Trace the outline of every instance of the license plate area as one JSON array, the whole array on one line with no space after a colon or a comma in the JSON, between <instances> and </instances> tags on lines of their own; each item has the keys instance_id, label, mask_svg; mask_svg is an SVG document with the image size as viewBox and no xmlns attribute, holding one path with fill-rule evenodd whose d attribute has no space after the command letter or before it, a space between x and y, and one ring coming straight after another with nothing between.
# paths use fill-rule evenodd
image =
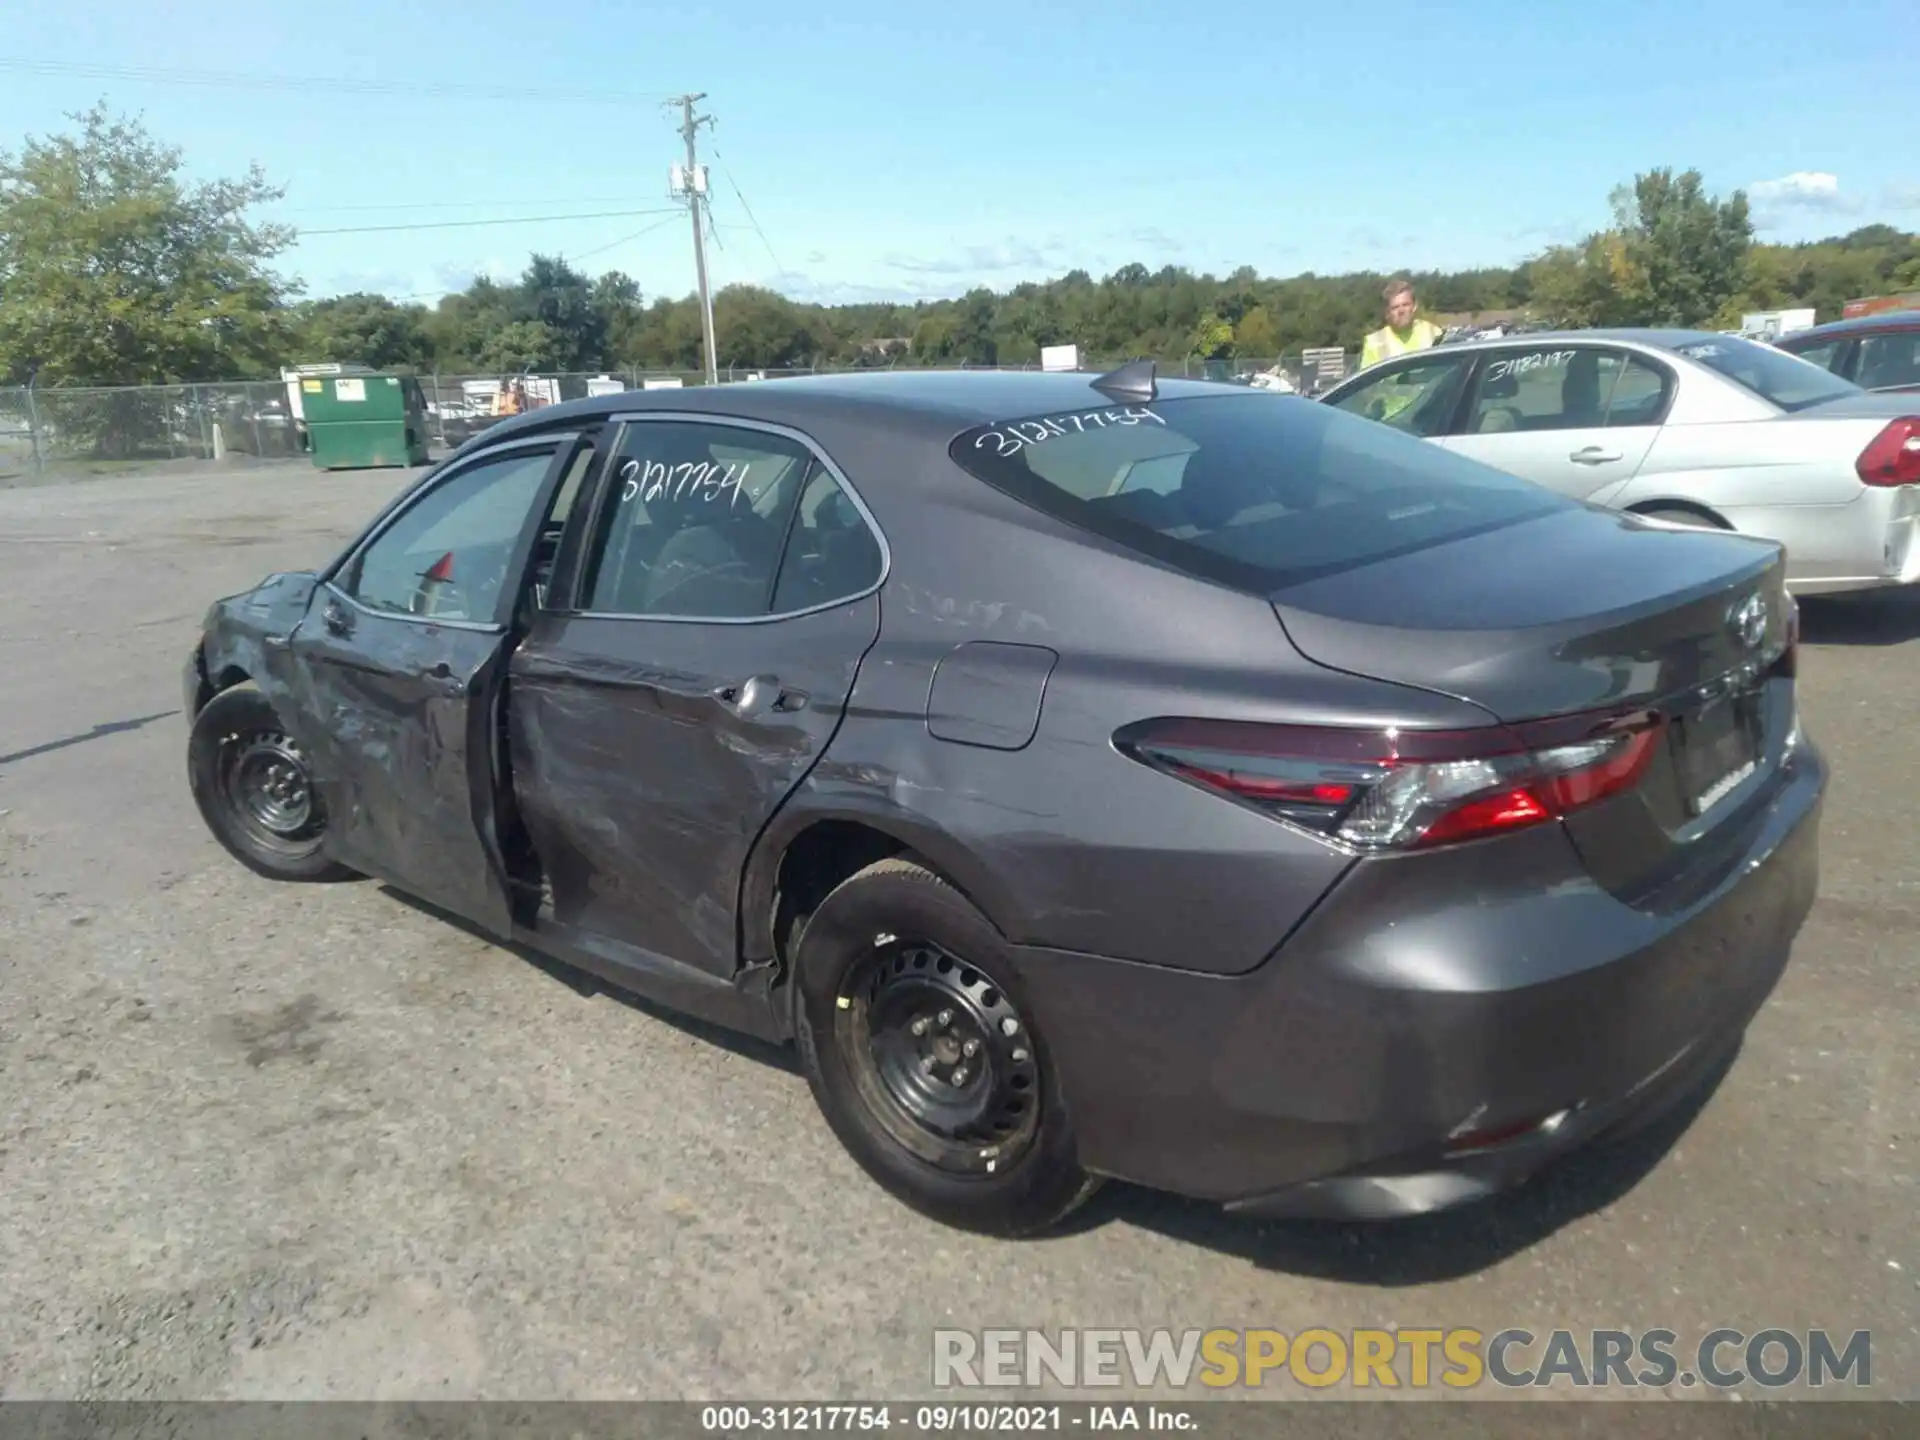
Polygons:
<instances>
[{"instance_id":1,"label":"license plate area","mask_svg":"<svg viewBox=\"0 0 1920 1440\"><path fill-rule=\"evenodd\" d=\"M1675 727L1675 763L1688 816L1701 817L1758 770L1763 754L1762 690L1755 688L1721 693L1679 719Z\"/></svg>"}]
</instances>

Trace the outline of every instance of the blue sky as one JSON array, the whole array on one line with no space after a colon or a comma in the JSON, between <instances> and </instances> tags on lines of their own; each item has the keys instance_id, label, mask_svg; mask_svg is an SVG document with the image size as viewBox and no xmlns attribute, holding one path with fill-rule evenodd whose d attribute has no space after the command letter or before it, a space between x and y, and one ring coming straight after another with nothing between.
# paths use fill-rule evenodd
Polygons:
<instances>
[{"instance_id":1,"label":"blue sky","mask_svg":"<svg viewBox=\"0 0 1920 1440\"><path fill-rule=\"evenodd\" d=\"M271 212L308 231L436 225L305 237L282 264L315 296L363 287L430 300L479 272L511 277L534 248L632 274L648 297L693 289L691 242L685 216L604 214L667 209L667 170L681 149L664 96L704 90L720 249L709 251L716 283L755 282L823 301L944 295L1085 268L1097 275L1134 260L1224 273L1245 263L1269 274L1507 263L1605 222L1608 190L1640 169L1698 167L1714 190L1749 189L1766 238L1814 238L1878 220L1920 229L1920 91L1884 57L1914 54L1920 19L1914 0L1695 0L1467 0L1456 4L1042 3L681 3L330 0L325 5L68 0L11 9L0 35L0 147L66 127L65 115L100 99L143 118L202 174L235 174L256 160L290 192ZM254 84L178 83L181 73L253 76ZM449 226L444 222L579 216L536 223Z\"/></svg>"}]
</instances>

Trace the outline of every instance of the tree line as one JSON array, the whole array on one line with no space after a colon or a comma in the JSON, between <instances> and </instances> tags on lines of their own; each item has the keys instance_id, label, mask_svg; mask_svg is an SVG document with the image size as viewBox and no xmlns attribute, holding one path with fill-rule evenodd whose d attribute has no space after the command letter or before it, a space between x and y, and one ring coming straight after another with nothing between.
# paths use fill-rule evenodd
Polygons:
<instances>
[{"instance_id":1,"label":"tree line","mask_svg":"<svg viewBox=\"0 0 1920 1440\"><path fill-rule=\"evenodd\" d=\"M298 239L294 228L249 218L286 192L256 169L236 180L188 181L181 153L102 105L75 117L75 133L27 139L18 153L0 152L0 383L41 385L183 383L270 377L288 364L345 361L418 372L699 370L704 362L700 309L694 296L646 295L639 280L615 270L592 278L560 256L535 254L518 277L481 277L431 306L361 292L307 300L272 264ZM1267 277L1246 266L1224 277L1132 263L1099 278L1079 269L1050 280L910 304L816 305L743 284L719 289L714 300L717 357L723 367L782 369L849 365L1034 363L1043 345L1075 342L1088 357L1263 361L1318 345L1352 348L1380 321L1383 272ZM1735 326L1745 311L1807 307L1832 320L1850 298L1920 287L1920 236L1878 223L1818 243L1760 244L1744 193L1710 194L1699 172L1650 169L1613 192L1611 224L1573 244L1550 247L1517 266L1410 274L1427 314L1517 312L1545 324Z\"/></svg>"}]
</instances>

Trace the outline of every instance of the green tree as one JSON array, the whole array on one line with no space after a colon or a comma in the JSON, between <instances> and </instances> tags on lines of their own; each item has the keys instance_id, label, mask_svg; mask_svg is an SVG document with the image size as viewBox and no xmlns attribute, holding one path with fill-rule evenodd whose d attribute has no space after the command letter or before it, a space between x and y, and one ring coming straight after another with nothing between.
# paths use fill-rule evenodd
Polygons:
<instances>
[{"instance_id":1,"label":"green tree","mask_svg":"<svg viewBox=\"0 0 1920 1440\"><path fill-rule=\"evenodd\" d=\"M307 303L295 309L291 327L293 338L287 356L298 363L350 362L364 364L379 369L429 369L435 357L434 338L428 328L428 311L421 305L399 305L382 295L355 293Z\"/></svg>"},{"instance_id":2,"label":"green tree","mask_svg":"<svg viewBox=\"0 0 1920 1440\"><path fill-rule=\"evenodd\" d=\"M1234 328L1233 340L1236 354L1241 357L1263 360L1277 359L1281 353L1278 330L1270 313L1263 305L1256 305L1244 314Z\"/></svg>"},{"instance_id":3,"label":"green tree","mask_svg":"<svg viewBox=\"0 0 1920 1440\"><path fill-rule=\"evenodd\" d=\"M517 320L538 322L551 338L548 367L571 372L603 365L607 346L607 317L597 305L593 281L558 257L534 254L521 279L518 294L508 305Z\"/></svg>"},{"instance_id":4,"label":"green tree","mask_svg":"<svg viewBox=\"0 0 1920 1440\"><path fill-rule=\"evenodd\" d=\"M1555 325L1578 328L1646 323L1644 278L1630 260L1626 240L1616 232L1600 232L1576 246L1554 246L1533 261L1527 269L1532 308Z\"/></svg>"},{"instance_id":5,"label":"green tree","mask_svg":"<svg viewBox=\"0 0 1920 1440\"><path fill-rule=\"evenodd\" d=\"M719 365L755 368L802 368L811 363L817 347L816 331L804 311L776 292L746 285L725 286L714 298L716 351Z\"/></svg>"},{"instance_id":6,"label":"green tree","mask_svg":"<svg viewBox=\"0 0 1920 1440\"><path fill-rule=\"evenodd\" d=\"M1194 358L1209 360L1229 357L1234 347L1234 331L1232 325L1222 316L1214 314L1208 316L1196 325L1188 338L1187 354Z\"/></svg>"},{"instance_id":7,"label":"green tree","mask_svg":"<svg viewBox=\"0 0 1920 1440\"><path fill-rule=\"evenodd\" d=\"M1612 195L1626 263L1616 278L1623 288L1626 309L1641 323L1666 326L1698 326L1712 321L1745 286L1753 231L1746 194L1738 189L1724 202L1707 195L1700 172L1691 169L1676 177L1670 169L1658 169L1636 176L1631 186L1622 186Z\"/></svg>"},{"instance_id":8,"label":"green tree","mask_svg":"<svg viewBox=\"0 0 1920 1440\"><path fill-rule=\"evenodd\" d=\"M490 331L483 340L474 355L480 369L490 373L509 373L527 370L555 370L564 368L560 361L569 342L540 320L515 320Z\"/></svg>"},{"instance_id":9,"label":"green tree","mask_svg":"<svg viewBox=\"0 0 1920 1440\"><path fill-rule=\"evenodd\" d=\"M208 380L265 374L288 352L284 302L297 286L275 275L268 265L294 238L288 227L249 222L249 211L284 194L255 167L244 178L190 182L183 176L181 152L152 138L137 120L118 119L101 105L70 118L80 126L76 134L27 139L18 155L0 151L0 373L17 382L31 375L41 384L121 384Z\"/></svg>"},{"instance_id":10,"label":"green tree","mask_svg":"<svg viewBox=\"0 0 1920 1440\"><path fill-rule=\"evenodd\" d=\"M592 302L604 331L604 348L599 363L604 367L615 367L629 363L636 352L645 317L640 287L632 278L620 271L609 271L601 275L593 284Z\"/></svg>"}]
</instances>

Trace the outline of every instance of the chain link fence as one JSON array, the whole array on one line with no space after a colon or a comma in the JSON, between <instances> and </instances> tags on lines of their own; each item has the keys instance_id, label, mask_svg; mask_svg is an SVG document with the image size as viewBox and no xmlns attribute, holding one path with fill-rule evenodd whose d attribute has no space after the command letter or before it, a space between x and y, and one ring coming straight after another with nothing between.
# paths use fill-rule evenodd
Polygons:
<instances>
[{"instance_id":1,"label":"chain link fence","mask_svg":"<svg viewBox=\"0 0 1920 1440\"><path fill-rule=\"evenodd\" d=\"M172 460L212 461L235 455L268 459L296 457L306 449L287 380L172 386L0 388L0 479L76 467L100 470L125 464ZM704 370L615 370L511 375L418 375L427 408L427 431L433 448L448 451L512 413L600 394L704 385ZM1263 360L1157 359L1157 373L1317 394L1354 369L1356 355L1330 348ZM881 366L821 366L799 369L723 367L717 376L721 384L769 381L800 375L914 368L1039 370L1041 365L911 367L898 363ZM1081 371L1098 372L1126 362L1083 358Z\"/></svg>"}]
</instances>

